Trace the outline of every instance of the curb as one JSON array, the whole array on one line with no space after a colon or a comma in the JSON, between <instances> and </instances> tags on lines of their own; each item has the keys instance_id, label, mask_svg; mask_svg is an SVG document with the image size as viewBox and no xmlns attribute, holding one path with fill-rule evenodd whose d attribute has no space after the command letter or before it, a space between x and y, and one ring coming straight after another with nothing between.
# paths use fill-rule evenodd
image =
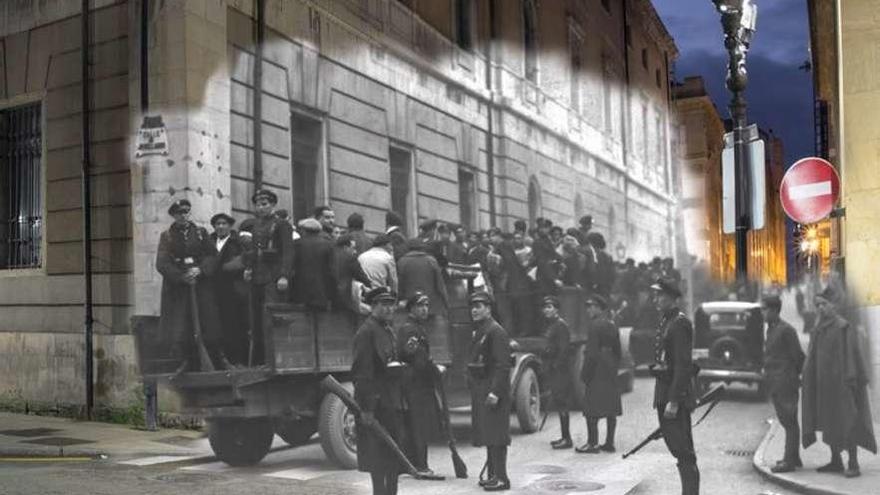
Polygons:
<instances>
[{"instance_id":1,"label":"curb","mask_svg":"<svg viewBox=\"0 0 880 495\"><path fill-rule=\"evenodd\" d=\"M808 495L852 495L847 492L838 491L826 486L820 485L813 485L787 478L771 472L770 467L764 464L765 453L770 442L780 431L780 426L778 421L771 419L769 427L765 435L755 453L752 460L753 468L765 478L774 483L784 488Z\"/></svg>"}]
</instances>

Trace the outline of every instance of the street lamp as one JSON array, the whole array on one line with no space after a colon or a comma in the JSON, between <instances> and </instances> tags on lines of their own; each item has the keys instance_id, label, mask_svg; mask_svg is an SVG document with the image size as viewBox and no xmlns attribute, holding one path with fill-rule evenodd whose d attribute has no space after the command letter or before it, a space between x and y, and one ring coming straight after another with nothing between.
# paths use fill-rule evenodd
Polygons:
<instances>
[{"instance_id":1,"label":"street lamp","mask_svg":"<svg viewBox=\"0 0 880 495\"><path fill-rule=\"evenodd\" d=\"M732 94L729 108L733 125L736 209L735 215L736 241L736 276L739 283L747 283L748 271L747 231L751 228L750 202L751 204L750 178L745 131L747 124L744 93L748 80L746 65L746 56L756 30L757 6L750 0L711 0L720 14L725 36L725 45L729 59L728 63L727 86Z\"/></svg>"}]
</instances>

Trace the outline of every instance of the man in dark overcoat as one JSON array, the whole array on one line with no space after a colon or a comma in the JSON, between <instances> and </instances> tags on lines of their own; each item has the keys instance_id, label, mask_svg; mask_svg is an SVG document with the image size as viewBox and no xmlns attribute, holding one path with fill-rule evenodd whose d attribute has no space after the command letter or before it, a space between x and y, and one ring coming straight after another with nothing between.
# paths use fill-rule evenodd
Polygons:
<instances>
[{"instance_id":1,"label":"man in dark overcoat","mask_svg":"<svg viewBox=\"0 0 880 495\"><path fill-rule=\"evenodd\" d=\"M650 287L654 294L654 302L661 316L655 337L654 362L650 369L656 379L653 403L667 448L676 459L682 487L682 495L699 495L700 476L692 437L691 414L696 405L694 386L695 369L692 360L694 332L692 323L679 308L678 303L681 293L674 281L660 279Z\"/></svg>"},{"instance_id":2,"label":"man in dark overcoat","mask_svg":"<svg viewBox=\"0 0 880 495\"><path fill-rule=\"evenodd\" d=\"M448 299L445 282L439 262L428 251L427 247L421 239L411 239L408 243L408 251L397 262L398 287L401 299L407 300L417 292L423 292L428 296L430 304L429 315L440 317L445 321L448 310Z\"/></svg>"},{"instance_id":3,"label":"man in dark overcoat","mask_svg":"<svg viewBox=\"0 0 880 495\"><path fill-rule=\"evenodd\" d=\"M570 449L573 445L570 433L570 422L569 411L572 405L572 398L574 394L571 372L571 356L569 347L571 335L567 322L559 314L560 301L554 296L546 296L543 300L542 311L545 322L543 333L547 341L547 345L543 353L544 362L547 367L551 394L551 406L557 410L560 422L561 438L551 442L551 448L556 449Z\"/></svg>"},{"instance_id":4,"label":"man in dark overcoat","mask_svg":"<svg viewBox=\"0 0 880 495\"><path fill-rule=\"evenodd\" d=\"M487 447L487 457L486 466L488 478L479 482L485 491L501 491L510 489L510 483L507 471L507 449L511 442L509 430L509 421L511 405L510 382L511 357L510 338L505 329L492 318L492 298L487 292L475 292L469 299L471 317L474 323L474 328L470 358L468 362L469 382L471 393L471 414L473 437L473 445Z\"/></svg>"},{"instance_id":5,"label":"man in dark overcoat","mask_svg":"<svg viewBox=\"0 0 880 495\"><path fill-rule=\"evenodd\" d=\"M176 374L190 370L199 363L195 347L193 311L198 311L202 339L215 367L226 367L228 362L220 347L220 328L213 286L209 277L215 272L217 265L215 249L206 230L190 221L191 202L182 198L171 205L168 212L174 219L172 225L160 235L156 260L156 268L163 277L159 328L162 335L170 341L172 357L180 361ZM196 308L192 306L191 293L195 290Z\"/></svg>"},{"instance_id":6,"label":"man in dark overcoat","mask_svg":"<svg viewBox=\"0 0 880 495\"><path fill-rule=\"evenodd\" d=\"M399 475L402 471L402 466L392 450L368 427L372 423L378 423L386 429L396 444L400 445L404 437L404 415L406 408L403 386L404 364L400 362L392 322L397 300L396 295L386 287L376 287L368 292L365 297L367 304L371 305L371 313L360 327L355 335L352 367L351 371L354 384L354 397L363 412L356 427L357 439L357 458L359 471L370 473L374 495L393 495L397 493Z\"/></svg>"},{"instance_id":7,"label":"man in dark overcoat","mask_svg":"<svg viewBox=\"0 0 880 495\"><path fill-rule=\"evenodd\" d=\"M408 409L406 414L408 435L405 444L405 450L414 467L421 472L434 474L429 468L427 456L428 442L437 436L439 417L434 392L434 380L436 369L431 357L427 322L428 322L430 303L429 296L423 292L417 291L406 300L407 319L397 331L397 345L402 361L408 364L405 375L404 388Z\"/></svg>"},{"instance_id":8,"label":"man in dark overcoat","mask_svg":"<svg viewBox=\"0 0 880 495\"><path fill-rule=\"evenodd\" d=\"M364 219L362 215L356 212L350 215L347 219L348 234L350 235L355 244L356 255L360 255L367 250L372 247L372 237L367 234L364 229Z\"/></svg>"},{"instance_id":9,"label":"man in dark overcoat","mask_svg":"<svg viewBox=\"0 0 880 495\"><path fill-rule=\"evenodd\" d=\"M371 282L358 260L357 246L353 234L344 234L337 239L334 249L334 267L336 271L336 285L334 307L340 309L347 310L353 313L358 313L360 297L356 298L353 292L353 282L359 282L369 289Z\"/></svg>"},{"instance_id":10,"label":"man in dark overcoat","mask_svg":"<svg viewBox=\"0 0 880 495\"><path fill-rule=\"evenodd\" d=\"M608 301L599 294L591 294L586 301L586 310L590 320L588 340L584 352L584 364L580 374L585 386L584 414L587 422L588 438L586 444L575 449L579 453L615 452L614 440L617 416L622 415L621 395L617 383L617 375L622 355L619 331L616 325L607 317ZM602 446L598 446L598 422L601 417L606 419L606 441Z\"/></svg>"},{"instance_id":11,"label":"man in dark overcoat","mask_svg":"<svg viewBox=\"0 0 880 495\"><path fill-rule=\"evenodd\" d=\"M333 241L328 237L326 229L319 221L313 218L306 218L297 224L302 237L294 242L294 252L293 271L296 275L293 279L293 300L298 303L304 304L309 308L316 311L327 311L336 289L334 260Z\"/></svg>"},{"instance_id":12,"label":"man in dark overcoat","mask_svg":"<svg viewBox=\"0 0 880 495\"><path fill-rule=\"evenodd\" d=\"M762 300L762 311L767 328L764 355L764 382L774 406L779 421L785 430L786 435L784 457L770 469L777 473L791 472L802 465L799 453L800 430L798 420L798 408L800 377L805 358L797 333L792 326L780 318L781 300L778 295L767 295Z\"/></svg>"},{"instance_id":13,"label":"man in dark overcoat","mask_svg":"<svg viewBox=\"0 0 880 495\"><path fill-rule=\"evenodd\" d=\"M247 287L243 279L244 266L242 259L243 247L237 231L233 230L235 219L224 213L218 213L211 218L211 224L214 229L210 236L217 258L217 270L212 277L222 333L223 348L226 355L233 364L246 365L248 348L247 331L248 326L247 313L241 309L246 307L247 295Z\"/></svg>"},{"instance_id":14,"label":"man in dark overcoat","mask_svg":"<svg viewBox=\"0 0 880 495\"><path fill-rule=\"evenodd\" d=\"M831 448L831 462L819 468L819 472L843 472L848 477L860 476L860 468L857 457L857 448L861 447L876 454L877 448L866 388L868 382L867 365L861 353L862 346L858 330L837 313L836 305L839 296L830 287L814 298L818 318L811 332L811 338L803 371L803 397L802 401L803 429L803 444L806 449L816 441L816 432L822 432L822 440ZM842 450L848 451L848 467L844 470L841 455Z\"/></svg>"},{"instance_id":15,"label":"man in dark overcoat","mask_svg":"<svg viewBox=\"0 0 880 495\"><path fill-rule=\"evenodd\" d=\"M245 250L243 258L245 268L243 276L250 284L250 319L254 350L253 363L261 363L263 359L262 309L265 303L286 302L289 298L289 280L292 275L293 255L293 230L291 224L275 215L278 196L270 190L260 189L251 196L255 211L255 216L244 220L240 226L240 235L244 241Z\"/></svg>"}]
</instances>

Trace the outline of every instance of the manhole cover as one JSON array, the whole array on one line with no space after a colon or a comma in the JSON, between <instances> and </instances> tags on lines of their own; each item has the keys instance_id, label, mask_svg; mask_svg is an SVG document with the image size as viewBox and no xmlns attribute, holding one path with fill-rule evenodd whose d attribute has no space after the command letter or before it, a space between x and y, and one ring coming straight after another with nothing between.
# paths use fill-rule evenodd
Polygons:
<instances>
[{"instance_id":1,"label":"manhole cover","mask_svg":"<svg viewBox=\"0 0 880 495\"><path fill-rule=\"evenodd\" d=\"M25 443L41 445L60 446L65 446L95 443L94 441L65 437L48 437L32 440L23 441L20 443Z\"/></svg>"},{"instance_id":2,"label":"manhole cover","mask_svg":"<svg viewBox=\"0 0 880 495\"><path fill-rule=\"evenodd\" d=\"M725 455L737 457L751 457L755 455L755 451L749 450L731 449L729 450L725 450L724 453Z\"/></svg>"},{"instance_id":3,"label":"manhole cover","mask_svg":"<svg viewBox=\"0 0 880 495\"><path fill-rule=\"evenodd\" d=\"M176 446L186 446L191 445L197 442L197 440L189 437L178 435L155 440L152 441Z\"/></svg>"},{"instance_id":4,"label":"manhole cover","mask_svg":"<svg viewBox=\"0 0 880 495\"><path fill-rule=\"evenodd\" d=\"M568 471L562 467L557 465L537 464L530 464L517 469L518 472L530 473L535 474L560 474Z\"/></svg>"},{"instance_id":5,"label":"manhole cover","mask_svg":"<svg viewBox=\"0 0 880 495\"><path fill-rule=\"evenodd\" d=\"M177 483L201 483L212 482L218 479L214 476L209 474L181 472L173 472L171 473L164 474L154 477L158 481Z\"/></svg>"},{"instance_id":6,"label":"manhole cover","mask_svg":"<svg viewBox=\"0 0 880 495\"><path fill-rule=\"evenodd\" d=\"M560 492L564 493L577 492L585 492L602 490L605 486L603 484L589 481L580 481L560 479L554 480L545 480L539 481L533 484L534 488L542 492Z\"/></svg>"},{"instance_id":7,"label":"manhole cover","mask_svg":"<svg viewBox=\"0 0 880 495\"><path fill-rule=\"evenodd\" d=\"M32 429L4 430L0 431L0 434L11 436L26 437L30 438L50 435L62 431L58 429L44 428L34 428Z\"/></svg>"}]
</instances>

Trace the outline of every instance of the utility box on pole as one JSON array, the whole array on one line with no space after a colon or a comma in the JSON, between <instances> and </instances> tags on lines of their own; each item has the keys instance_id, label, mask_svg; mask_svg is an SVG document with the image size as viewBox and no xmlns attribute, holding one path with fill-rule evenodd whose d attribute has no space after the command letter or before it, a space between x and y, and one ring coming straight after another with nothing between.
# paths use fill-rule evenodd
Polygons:
<instances>
[{"instance_id":1,"label":"utility box on pole","mask_svg":"<svg viewBox=\"0 0 880 495\"><path fill-rule=\"evenodd\" d=\"M765 224L765 207L766 203L765 146L763 141L759 137L757 126L753 124L745 129L746 139L748 143L747 164L750 172L751 188L751 197L749 203L751 224L749 230L761 230ZM733 131L724 135L724 148L722 154L722 201L723 233L732 234L736 232L736 180L734 142Z\"/></svg>"}]
</instances>

